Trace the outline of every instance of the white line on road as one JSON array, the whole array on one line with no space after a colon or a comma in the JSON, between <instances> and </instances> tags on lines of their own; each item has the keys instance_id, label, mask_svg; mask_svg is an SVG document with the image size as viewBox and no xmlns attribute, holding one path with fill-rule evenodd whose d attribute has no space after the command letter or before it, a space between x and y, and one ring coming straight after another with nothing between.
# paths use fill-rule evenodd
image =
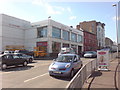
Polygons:
<instances>
[{"instance_id":1,"label":"white line on road","mask_svg":"<svg viewBox=\"0 0 120 90\"><path fill-rule=\"evenodd\" d=\"M45 74L40 75L30 79L24 81L24 83L35 79L46 75L49 73L45 73Z\"/></svg>"}]
</instances>

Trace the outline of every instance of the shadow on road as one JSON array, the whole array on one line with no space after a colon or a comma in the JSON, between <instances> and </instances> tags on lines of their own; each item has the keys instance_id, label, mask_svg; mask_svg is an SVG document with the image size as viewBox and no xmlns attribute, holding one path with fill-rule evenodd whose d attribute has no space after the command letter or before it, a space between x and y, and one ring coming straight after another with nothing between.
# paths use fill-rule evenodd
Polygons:
<instances>
[{"instance_id":1,"label":"shadow on road","mask_svg":"<svg viewBox=\"0 0 120 90\"><path fill-rule=\"evenodd\" d=\"M68 77L56 76L52 76L53 78L66 81L70 81L71 79Z\"/></svg>"},{"instance_id":2,"label":"shadow on road","mask_svg":"<svg viewBox=\"0 0 120 90\"><path fill-rule=\"evenodd\" d=\"M94 71L90 77L90 78L93 77L98 77L102 75L102 72L98 71Z\"/></svg>"},{"instance_id":3,"label":"shadow on road","mask_svg":"<svg viewBox=\"0 0 120 90\"><path fill-rule=\"evenodd\" d=\"M19 71L28 70L32 68L33 67L35 66L29 65L25 67L21 66L12 66L7 68L7 69L1 71L5 72L14 71Z\"/></svg>"}]
</instances>

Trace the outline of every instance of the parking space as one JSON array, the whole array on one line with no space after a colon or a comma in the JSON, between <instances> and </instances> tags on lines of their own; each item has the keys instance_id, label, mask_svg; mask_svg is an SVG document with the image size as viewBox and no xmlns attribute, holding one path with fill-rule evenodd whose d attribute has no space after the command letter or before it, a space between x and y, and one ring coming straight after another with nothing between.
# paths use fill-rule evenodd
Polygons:
<instances>
[{"instance_id":1,"label":"parking space","mask_svg":"<svg viewBox=\"0 0 120 90\"><path fill-rule=\"evenodd\" d=\"M35 60L31 63L30 63L25 67L19 66L15 67L11 67L5 70L0 72L0 73L2 76L2 87L5 88L46 88L44 87L49 88L57 88L61 86L61 88L65 88L67 84L68 84L70 80L66 79L68 78L58 77L53 77L49 76L48 69L49 66L52 62L52 60ZM82 58L80 59L84 62L82 63L85 64L90 61L94 59L84 58Z\"/></svg>"}]
</instances>

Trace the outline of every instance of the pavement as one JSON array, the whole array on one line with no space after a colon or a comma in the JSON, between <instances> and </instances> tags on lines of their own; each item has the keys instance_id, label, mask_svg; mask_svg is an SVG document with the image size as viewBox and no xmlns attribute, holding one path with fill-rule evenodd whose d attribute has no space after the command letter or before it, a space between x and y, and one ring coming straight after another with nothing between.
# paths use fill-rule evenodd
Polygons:
<instances>
[{"instance_id":1,"label":"pavement","mask_svg":"<svg viewBox=\"0 0 120 90\"><path fill-rule=\"evenodd\" d=\"M87 80L84 84L83 87L84 88L88 88L88 90L96 88L95 89L95 90L99 88L101 89L105 88L104 89L112 90L110 89L115 90L120 90L120 62L118 66L118 61L120 61L120 58L118 58L113 60L110 62L109 70L105 71L99 71L97 70L94 72L93 73ZM115 68L118 67L117 69ZM116 70L116 74L115 72Z\"/></svg>"}]
</instances>

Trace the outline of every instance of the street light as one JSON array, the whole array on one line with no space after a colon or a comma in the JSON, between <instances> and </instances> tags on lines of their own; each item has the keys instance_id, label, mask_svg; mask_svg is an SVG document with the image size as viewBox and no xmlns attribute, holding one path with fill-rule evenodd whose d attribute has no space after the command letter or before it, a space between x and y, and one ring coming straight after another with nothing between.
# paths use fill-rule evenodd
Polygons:
<instances>
[{"instance_id":1,"label":"street light","mask_svg":"<svg viewBox=\"0 0 120 90\"><path fill-rule=\"evenodd\" d=\"M118 56L118 30L117 19L118 21L117 16L117 4L114 4L111 6L116 7L116 28L117 40L117 58Z\"/></svg>"}]
</instances>

